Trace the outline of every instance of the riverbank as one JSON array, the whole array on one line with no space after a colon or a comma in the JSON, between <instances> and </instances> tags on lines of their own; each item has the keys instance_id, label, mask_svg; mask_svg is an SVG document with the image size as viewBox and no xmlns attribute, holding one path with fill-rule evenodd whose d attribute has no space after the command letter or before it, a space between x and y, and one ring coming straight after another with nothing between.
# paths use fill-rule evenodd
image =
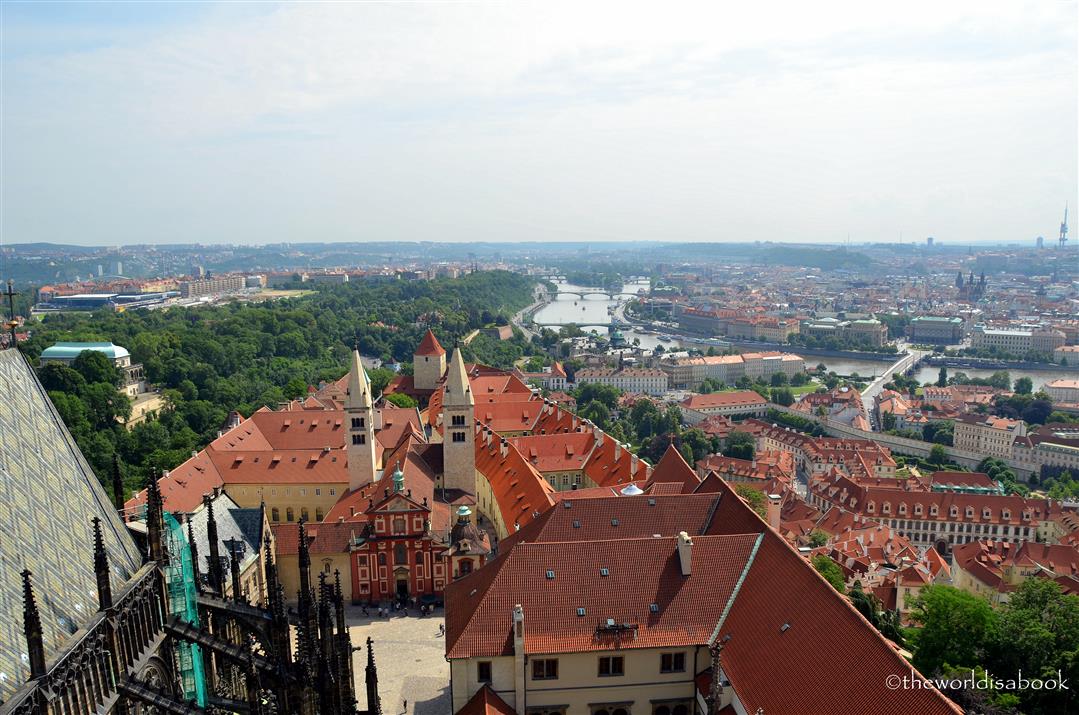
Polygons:
<instances>
[{"instance_id":1,"label":"riverbank","mask_svg":"<svg viewBox=\"0 0 1079 715\"><path fill-rule=\"evenodd\" d=\"M1079 365L1062 365L1053 363L997 360L981 358L937 356L929 356L923 362L936 367L942 367L993 370L1031 370L1069 372L1079 372Z\"/></svg>"}]
</instances>

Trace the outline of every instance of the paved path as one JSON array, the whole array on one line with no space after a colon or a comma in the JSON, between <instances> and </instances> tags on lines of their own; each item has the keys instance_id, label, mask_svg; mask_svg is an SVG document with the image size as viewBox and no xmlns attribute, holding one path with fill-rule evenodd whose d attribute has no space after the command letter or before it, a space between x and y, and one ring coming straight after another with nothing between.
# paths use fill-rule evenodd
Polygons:
<instances>
[{"instance_id":1,"label":"paved path","mask_svg":"<svg viewBox=\"0 0 1079 715\"><path fill-rule=\"evenodd\" d=\"M450 712L449 665L445 658L445 638L438 635L439 626L444 623L444 611L438 610L435 615L422 618L415 616L398 616L380 619L363 616L361 609L349 606L346 616L353 645L362 649L355 652L353 662L357 699L361 710L366 708L364 671L366 664L366 638L373 638L383 715L445 715ZM407 711L403 706L406 697L408 701Z\"/></svg>"}]
</instances>

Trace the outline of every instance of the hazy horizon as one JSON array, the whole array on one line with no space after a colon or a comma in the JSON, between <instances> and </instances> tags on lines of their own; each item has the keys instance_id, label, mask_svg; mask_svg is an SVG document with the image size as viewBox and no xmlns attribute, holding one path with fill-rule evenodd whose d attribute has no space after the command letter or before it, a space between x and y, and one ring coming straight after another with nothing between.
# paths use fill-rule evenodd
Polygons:
<instances>
[{"instance_id":1,"label":"hazy horizon","mask_svg":"<svg viewBox=\"0 0 1079 715\"><path fill-rule=\"evenodd\" d=\"M767 4L732 11L714 5L422 3L0 3L2 132L0 136L0 239L5 245L44 242L77 245L372 242L582 242L627 241L826 244L921 243L930 235L943 245L1055 243L1066 201L1073 242L1079 180L1077 3L909 3L902 6Z\"/></svg>"}]
</instances>

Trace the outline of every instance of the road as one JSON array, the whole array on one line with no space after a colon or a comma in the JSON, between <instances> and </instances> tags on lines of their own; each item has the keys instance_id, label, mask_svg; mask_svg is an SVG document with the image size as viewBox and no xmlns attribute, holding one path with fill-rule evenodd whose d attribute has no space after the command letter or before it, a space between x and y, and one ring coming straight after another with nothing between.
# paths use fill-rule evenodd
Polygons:
<instances>
[{"instance_id":1,"label":"road","mask_svg":"<svg viewBox=\"0 0 1079 715\"><path fill-rule=\"evenodd\" d=\"M896 346L902 351L905 347L908 352L893 364L879 377L870 384L862 393L863 404L870 418L874 423L874 429L879 429L879 425L876 425L873 417L875 397L881 392L885 383L889 382L896 372L903 372L915 364L926 355L930 354L930 351L916 349L907 347L904 343L900 343Z\"/></svg>"},{"instance_id":2,"label":"road","mask_svg":"<svg viewBox=\"0 0 1079 715\"><path fill-rule=\"evenodd\" d=\"M512 325L521 330L526 339L530 340L537 332L525 326L524 316L532 314L540 309L551 300L545 287L541 285L536 287L535 293L536 301L532 304L513 315L511 319Z\"/></svg>"}]
</instances>

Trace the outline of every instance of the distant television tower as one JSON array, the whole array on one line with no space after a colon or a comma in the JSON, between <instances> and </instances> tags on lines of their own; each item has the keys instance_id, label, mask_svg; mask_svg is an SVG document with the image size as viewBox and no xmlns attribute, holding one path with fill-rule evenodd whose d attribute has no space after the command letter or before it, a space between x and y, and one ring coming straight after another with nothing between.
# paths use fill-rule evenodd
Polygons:
<instances>
[{"instance_id":1,"label":"distant television tower","mask_svg":"<svg viewBox=\"0 0 1079 715\"><path fill-rule=\"evenodd\" d=\"M1059 248L1064 249L1067 241L1068 225L1067 216L1068 218L1068 205L1066 204L1065 212L1063 221L1060 226L1059 243Z\"/></svg>"}]
</instances>

